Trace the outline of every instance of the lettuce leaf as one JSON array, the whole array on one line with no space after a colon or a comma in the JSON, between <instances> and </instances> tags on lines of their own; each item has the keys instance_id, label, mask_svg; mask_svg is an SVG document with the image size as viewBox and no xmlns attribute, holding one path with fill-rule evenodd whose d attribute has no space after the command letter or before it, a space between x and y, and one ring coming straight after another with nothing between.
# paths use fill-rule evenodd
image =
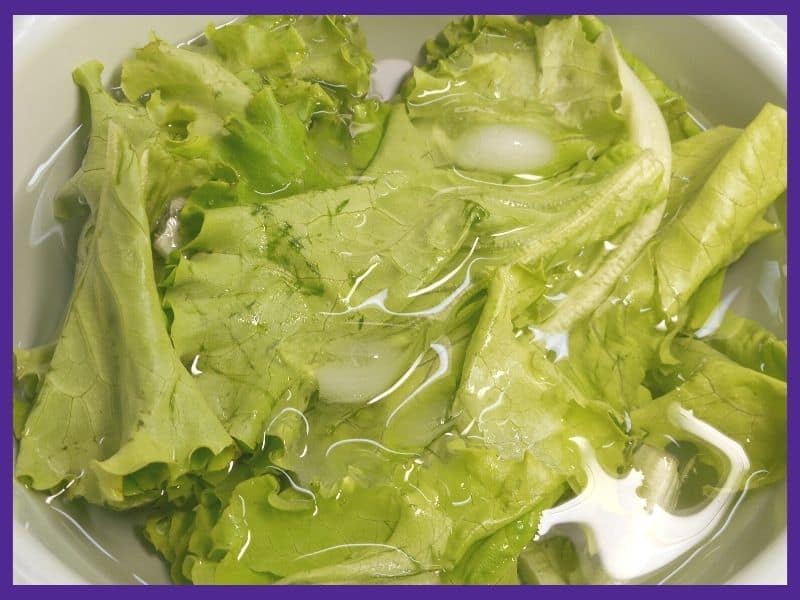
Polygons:
<instances>
[{"instance_id":1,"label":"lettuce leaf","mask_svg":"<svg viewBox=\"0 0 800 600\"><path fill-rule=\"evenodd\" d=\"M739 257L745 248L765 234L763 213L785 188L785 157L781 152L781 140L785 140L785 111L769 104L736 140L694 194L690 195L694 188L671 188L669 204L680 207L676 215L664 223L633 264L621 274L608 298L582 320L575 320L574 301L566 300L545 320L536 326L542 336L552 336L568 330L568 359L558 364L579 382L581 386L619 411L640 406L649 401L650 393L642 384L646 372L652 363L668 356L668 342L686 322L690 299L706 281ZM703 145L707 136L717 136L709 133L696 136L680 144ZM767 151L779 153L763 170L758 166ZM692 173L694 162L676 165L676 172ZM567 289L557 288L551 292L567 293ZM596 285L594 281L586 280L585 287ZM589 296L585 290L578 298Z\"/></svg>"},{"instance_id":2,"label":"lettuce leaf","mask_svg":"<svg viewBox=\"0 0 800 600\"><path fill-rule=\"evenodd\" d=\"M452 409L462 435L495 448L503 459L515 459L529 452L557 472L565 476L576 470L576 458L568 439L575 435L581 435L591 440L593 447L613 448L618 453L624 445L624 438L602 405L596 405L593 397L583 395L582 390L563 376L533 332L514 327L513 312L516 296L525 294L525 272L513 268L497 271L481 320L477 325L464 370L464 377ZM622 463L622 456L617 456L617 463Z\"/></svg>"},{"instance_id":3,"label":"lettuce leaf","mask_svg":"<svg viewBox=\"0 0 800 600\"><path fill-rule=\"evenodd\" d=\"M291 397L291 406L304 411L314 385L303 381L317 369L336 369L346 355L376 344L388 352L386 335L369 333L386 320L379 316L374 324L364 325L365 316L353 308L374 301L397 313L407 312L408 295L425 286L460 249L479 214L474 204L446 196L433 203L430 199L438 179L427 176L401 187L388 180L303 195L256 206L202 207L201 188L184 210L186 222L202 222L196 236L183 247L188 256L181 258L166 284L165 305L172 316L171 335L176 348L187 365L196 359L197 376L221 420L236 438L252 449L261 442L267 424L286 406L279 405L274 414L264 395L275 403L283 394ZM354 402L332 388L330 402ZM390 371L376 385L390 385ZM226 296L229 289L239 290L235 296ZM370 227L361 232L360 225L367 223Z\"/></svg>"},{"instance_id":4,"label":"lettuce leaf","mask_svg":"<svg viewBox=\"0 0 800 600\"><path fill-rule=\"evenodd\" d=\"M751 489L784 479L786 464L786 382L738 364L703 342L689 338L674 341L672 351L679 363L671 367L662 367L655 377L657 386L669 390L654 401L631 413L633 426L644 429L656 440L664 440L663 435L673 435L678 442L684 439L686 434L671 426L665 411L674 403L692 411L694 416L709 424L740 444L744 448L750 463L750 473L756 475L749 484ZM725 473L725 457L718 457L712 448L700 447L698 459L715 467L719 476Z\"/></svg>"},{"instance_id":5,"label":"lettuce leaf","mask_svg":"<svg viewBox=\"0 0 800 600\"><path fill-rule=\"evenodd\" d=\"M148 225L141 189L141 163L119 128L113 122L108 124L106 179L90 225L94 231L88 243L62 331L48 370L21 434L16 475L38 490L62 489L68 497L82 497L119 508L129 507L159 498L163 486L186 472L223 468L234 455L233 442L211 412L172 348L155 286Z\"/></svg>"},{"instance_id":6,"label":"lettuce leaf","mask_svg":"<svg viewBox=\"0 0 800 600\"><path fill-rule=\"evenodd\" d=\"M470 574L469 565L482 563L486 578L491 572L508 571L497 566L497 551L504 552L502 539L514 539L520 545L536 519L530 508L548 505L561 493L561 487L548 482L547 470L530 458L520 461L498 461L495 453L488 449L466 448L459 440L443 438L429 451L395 469L383 485L362 488L345 477L333 498L291 486L280 492L273 477L248 479L234 488L231 503L212 530L213 548L204 555L190 560L192 578L207 583L224 583L230 573L238 573L237 582L271 579L283 583L373 583L429 580L467 582L478 575L482 582L484 574ZM270 532L268 537L253 535L258 531ZM513 556L499 562L514 563Z\"/></svg>"},{"instance_id":7,"label":"lettuce leaf","mask_svg":"<svg viewBox=\"0 0 800 600\"><path fill-rule=\"evenodd\" d=\"M158 121L165 143L173 153L189 158L211 158L224 164L247 191L278 198L309 189L320 189L344 184L368 165L380 141L387 109L367 96L372 59L367 52L356 21L349 18L306 17L252 17L218 29L210 25L205 34L210 45L175 47L155 38L122 66L122 89L130 102L141 102Z\"/></svg>"},{"instance_id":8,"label":"lettuce leaf","mask_svg":"<svg viewBox=\"0 0 800 600\"><path fill-rule=\"evenodd\" d=\"M787 377L787 348L786 341L782 341L753 321L739 316L731 312L727 312L718 328L702 338L714 349L726 355L743 366L766 374L779 380L786 381Z\"/></svg>"},{"instance_id":9,"label":"lettuce leaf","mask_svg":"<svg viewBox=\"0 0 800 600\"><path fill-rule=\"evenodd\" d=\"M566 170L587 156L596 156L625 135L624 118L619 111L621 85L615 64L601 45L587 41L578 18L553 21L543 26L507 17L481 16L464 18L450 25L436 42L428 45L427 64L424 68L415 67L402 92L412 122L424 132L428 148L436 165L454 164L468 170L477 168L504 174L526 173L542 176L555 174ZM515 147L507 141L529 138L547 140L526 146L528 156L542 155L538 161L514 154ZM497 153L505 154L502 161Z\"/></svg>"}]
</instances>

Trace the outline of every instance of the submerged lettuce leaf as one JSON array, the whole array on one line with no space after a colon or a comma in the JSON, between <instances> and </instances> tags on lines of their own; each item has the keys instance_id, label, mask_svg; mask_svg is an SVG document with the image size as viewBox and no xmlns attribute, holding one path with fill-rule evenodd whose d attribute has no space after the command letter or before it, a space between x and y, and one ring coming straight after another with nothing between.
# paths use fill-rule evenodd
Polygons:
<instances>
[{"instance_id":1,"label":"submerged lettuce leaf","mask_svg":"<svg viewBox=\"0 0 800 600\"><path fill-rule=\"evenodd\" d=\"M668 355L668 342L685 324L689 301L705 281L738 258L746 247L764 235L763 214L785 187L786 165L781 143L785 138L785 111L768 105L730 147L700 186L671 188L668 205L679 206L677 214L666 221L632 265L622 273L608 297L581 320L573 320L574 311L566 312L564 307L570 307L569 300L558 306L548 318L536 326L544 337L567 332L568 359L558 364L579 382L581 386L619 411L640 406L649 400L651 393L641 384L650 365ZM691 160L676 163L675 171L694 178L697 164ZM680 144L703 145L705 136L717 137L709 131ZM760 164L768 153L774 153L775 159L761 168ZM558 287L551 292L566 292ZM584 286L594 285L590 279Z\"/></svg>"},{"instance_id":2,"label":"submerged lettuce leaf","mask_svg":"<svg viewBox=\"0 0 800 600\"><path fill-rule=\"evenodd\" d=\"M625 135L624 117L619 111L621 85L615 64L603 47L587 40L577 18L553 21L543 26L507 17L482 16L465 18L450 25L436 42L428 46L426 67L415 67L402 92L412 122L424 132L427 146L435 164L444 166L452 164L467 170L484 170L509 175L520 173L551 175L565 170L587 157L595 156ZM517 139L533 137L526 150L539 159L522 157L509 142L512 135Z\"/></svg>"},{"instance_id":3,"label":"submerged lettuce leaf","mask_svg":"<svg viewBox=\"0 0 800 600\"><path fill-rule=\"evenodd\" d=\"M218 29L210 26L205 34L211 45L174 47L156 38L122 65L122 89L130 101L143 103L161 127L165 145L174 153L189 158L212 158L225 164L249 192L276 197L344 184L368 165L380 141L387 110L367 96L372 59L367 52L356 21L346 18L306 17L252 17Z\"/></svg>"},{"instance_id":4,"label":"submerged lettuce leaf","mask_svg":"<svg viewBox=\"0 0 800 600\"><path fill-rule=\"evenodd\" d=\"M671 141L676 142L699 134L703 129L696 119L691 115L685 99L657 76L649 67L617 41L618 49L627 63L654 99L662 113L668 127ZM588 39L595 41L607 28L599 18L591 16L581 16L581 23Z\"/></svg>"},{"instance_id":5,"label":"submerged lettuce leaf","mask_svg":"<svg viewBox=\"0 0 800 600\"><path fill-rule=\"evenodd\" d=\"M16 474L36 489L47 490L66 484L67 495L122 508L150 501L161 494L162 487L187 471L223 467L233 455L232 441L208 407L172 348L158 299L152 265L149 230L141 190L140 161L116 124L108 124L106 179L90 226L94 231L87 245L64 325L47 373L21 435Z\"/></svg>"},{"instance_id":6,"label":"submerged lettuce leaf","mask_svg":"<svg viewBox=\"0 0 800 600\"><path fill-rule=\"evenodd\" d=\"M666 445L665 434L671 436L668 441L685 439L685 433L674 427L666 417L666 411L674 403L692 411L694 416L707 423L738 443L744 448L750 463L750 474L754 475L749 484L750 490L785 478L786 460L786 382L737 363L702 342L692 339L679 339L673 345L672 350L678 363L671 367L662 367L655 377L656 386L669 390L657 399L632 413L631 419L635 427L641 428ZM698 459L715 467L718 474L723 475L727 467L723 458L716 456L713 448L701 447Z\"/></svg>"},{"instance_id":7,"label":"submerged lettuce leaf","mask_svg":"<svg viewBox=\"0 0 800 600\"><path fill-rule=\"evenodd\" d=\"M461 441L441 439L432 450L395 468L381 485L363 488L345 478L333 498L292 486L281 491L272 477L249 479L233 489L230 505L211 532L215 542L205 554L188 561L193 579L207 583L225 583L233 572L239 581L275 580L286 583L359 583L439 581L471 582L489 580L493 573L509 573L501 566L516 562L512 553L503 548L505 539L522 546L537 517L533 509L550 505L563 489L547 479L547 470L535 460L500 461L492 450L464 447ZM480 565L480 572L470 570L469 565Z\"/></svg>"},{"instance_id":8,"label":"submerged lettuce leaf","mask_svg":"<svg viewBox=\"0 0 800 600\"><path fill-rule=\"evenodd\" d=\"M532 544L519 555L519 577L525 584L556 585L571 584L575 585L586 584L587 580L582 571L577 552L572 542L567 537L553 537Z\"/></svg>"},{"instance_id":9,"label":"submerged lettuce leaf","mask_svg":"<svg viewBox=\"0 0 800 600\"><path fill-rule=\"evenodd\" d=\"M433 174L405 184L387 179L326 192L315 192L256 206L235 205L217 208L202 205L205 190L201 189L183 211L188 222L202 221L196 236L184 248L189 255L180 260L170 278L164 301L172 316L171 334L176 348L187 365L197 358L198 379L218 415L237 439L252 449L261 442L266 427L287 405L304 411L315 382L303 383L318 370L342 368L347 356L372 347L374 352L391 352L391 343L383 329L370 333L386 319L380 316L365 324L365 316L356 307L374 302L400 314L408 312L409 294L424 287L461 248L480 213L474 204L450 196L431 202L438 178ZM335 382L319 389L323 401L353 403L359 399L342 397L347 391L337 391ZM393 372L387 372L376 384L390 386ZM365 363L361 377L367 374L370 366ZM424 298L429 307L437 302ZM288 405L277 402L283 396Z\"/></svg>"}]
</instances>

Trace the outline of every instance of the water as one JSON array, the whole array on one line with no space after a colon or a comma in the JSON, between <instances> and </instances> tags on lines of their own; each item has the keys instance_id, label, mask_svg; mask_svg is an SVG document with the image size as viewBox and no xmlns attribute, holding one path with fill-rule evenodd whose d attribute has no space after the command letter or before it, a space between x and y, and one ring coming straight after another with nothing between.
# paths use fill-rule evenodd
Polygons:
<instances>
[{"instance_id":1,"label":"water","mask_svg":"<svg viewBox=\"0 0 800 600\"><path fill-rule=\"evenodd\" d=\"M723 454L728 462L728 474L719 491L704 506L686 514L675 514L658 504L648 507L648 501L640 495L640 489L645 483L645 473L635 468L622 478L607 474L595 457L594 450L585 438L573 438L573 442L579 446L588 483L580 494L568 502L544 511L539 526L537 539L541 539L552 531L576 525L583 531L577 542L585 541L590 555L600 560L604 574L618 582L639 580L670 565L706 541L712 534L720 535L719 526L730 510L749 472L750 463L742 446L676 404L670 408L669 417L677 427L701 440Z\"/></svg>"},{"instance_id":2,"label":"water","mask_svg":"<svg viewBox=\"0 0 800 600\"><path fill-rule=\"evenodd\" d=\"M81 127L76 127L51 151L31 173L23 189L17 190L14 214L14 236L15 248L27 248L28 256L35 269L14 269L15 340L19 338L18 330L33 332L33 338L26 340L26 346L46 343L52 340L58 329L62 316L61 311L52 311L51 306L65 306L69 298L74 267L74 258L80 223L74 220L66 223L57 220L53 215L55 198L62 185L76 170L80 160L85 132ZM42 305L38 298L48 298L53 302ZM32 274L47 272L48 277L37 277Z\"/></svg>"},{"instance_id":3,"label":"water","mask_svg":"<svg viewBox=\"0 0 800 600\"><path fill-rule=\"evenodd\" d=\"M731 526L733 511L740 507L740 524L745 521L746 507L762 507L767 503L762 492L740 505L744 496L722 491L708 505L689 516L676 516L664 510L647 510L637 492L643 477L634 470L621 479L604 473L591 449L578 440L585 470L594 484L574 499L545 514L539 533L543 536L567 524L581 524L584 534L593 531L595 545L586 551L604 565L596 577L618 581L675 581L687 570L681 560L710 556L733 537L743 535ZM340 358L317 372L322 399L335 405L375 406L393 399L396 405L383 421L387 429L407 411L414 411L414 401L420 393L446 379L454 364L453 342L439 338L410 357L392 347L359 346L330 349ZM160 561L141 559L142 549L129 530L143 518L142 512L123 518L129 522L121 527L119 515L60 501L69 486L45 502L52 515L27 519L28 526L38 520L53 524L88 555L100 553L114 573L126 573L123 580L162 582ZM764 325L776 332L784 332L786 267L781 239L774 235L754 246L733 270L721 303L698 333L698 338L713 334L727 310L758 316ZM70 268L58 268L63 257L73 255L69 232L50 217L55 193L65 174L74 170L80 131L76 128L33 173L26 189L33 207L28 234L30 248L51 257L45 271L71 276ZM332 317L373 310L399 318L436 318L474 288L483 257L480 237L468 244L468 253L435 281L408 294L408 299L421 301L414 310L396 310L386 304L391 290L385 289L354 306L349 301L370 274L370 268L357 278L349 294L328 315ZM486 129L471 132L460 140L464 147L460 167L484 166L507 148L525 150L523 160L501 165L490 164L488 169L517 175L518 182L496 184L509 187L537 186L541 177L524 171L536 169L552 152L546 141L527 131ZM712 431L691 416L678 412L675 418L688 431L694 430L710 444L727 451L733 467L723 488L736 488L747 475L746 458L719 431ZM318 449L326 459L358 449L409 461L406 481L419 465L415 453L364 437L348 437ZM393 94L410 64L406 61L378 60L373 78L374 93L385 100ZM569 330L547 331L532 326L524 333L551 351L553 362L569 360ZM306 459L313 428L303 413L287 406L271 419L264 436L282 421L293 419L304 432L296 458ZM273 466L295 491L312 499L317 515L317 497L289 472ZM44 340L56 329L56 320L44 318L37 329ZM203 376L203 354L196 354L189 368L193 376ZM362 544L350 542L303 555L301 559ZM447 97L454 90L430 90L431 102ZM452 506L466 506L474 500L468 495L451 499ZM753 539L754 550L771 532L766 526ZM165 250L175 248L172 229L165 229ZM150 570L133 572L125 565L142 561ZM523 231L517 228L493 232L491 237L502 237ZM607 513L598 521L597 505L611 507L611 519ZM251 542L249 529L246 542L237 555L242 559ZM556 293L547 299L557 304L566 298ZM14 501L29 510L31 501L19 498ZM444 289L451 290L442 300L433 294ZM606 251L613 251L617 244L606 239ZM682 536L679 540L668 538L680 529ZM372 544L391 550L403 551L390 545ZM619 537L623 536L631 543L620 546ZM437 301L423 304L427 295ZM731 562L717 557L717 565ZM573 271L576 277L584 276L580 269ZM642 534L653 530L655 539Z\"/></svg>"}]
</instances>

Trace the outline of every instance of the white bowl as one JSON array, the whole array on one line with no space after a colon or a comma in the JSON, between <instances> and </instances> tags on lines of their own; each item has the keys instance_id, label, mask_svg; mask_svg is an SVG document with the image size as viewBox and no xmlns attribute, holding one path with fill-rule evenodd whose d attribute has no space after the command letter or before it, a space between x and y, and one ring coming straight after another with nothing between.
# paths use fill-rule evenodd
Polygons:
<instances>
[{"instance_id":1,"label":"white bowl","mask_svg":"<svg viewBox=\"0 0 800 600\"><path fill-rule=\"evenodd\" d=\"M225 22L227 17L181 16L39 16L15 18L13 47L14 121L14 342L25 347L47 341L52 337L71 288L72 258L64 249L50 214L52 195L75 169L80 159L79 143L62 143L78 125L78 92L71 79L72 68L93 57L105 63L107 82L132 48L145 44L150 30L173 42L188 40L210 21ZM615 17L605 18L620 39L666 81L681 91L694 109L706 122L745 126L766 101L786 105L786 20L778 17ZM14 483L14 583L168 583L165 566L137 540L129 523L137 517L44 502L43 495L30 492ZM672 581L686 583L787 583L787 553L785 487L778 486L749 495L738 509L737 518ZM370 49L378 59L415 59L423 40L437 32L449 19L445 16L361 17ZM742 274L760 256L771 255L785 263L785 243L774 240L752 251L738 270ZM754 312L756 297L740 293L738 310Z\"/></svg>"}]
</instances>

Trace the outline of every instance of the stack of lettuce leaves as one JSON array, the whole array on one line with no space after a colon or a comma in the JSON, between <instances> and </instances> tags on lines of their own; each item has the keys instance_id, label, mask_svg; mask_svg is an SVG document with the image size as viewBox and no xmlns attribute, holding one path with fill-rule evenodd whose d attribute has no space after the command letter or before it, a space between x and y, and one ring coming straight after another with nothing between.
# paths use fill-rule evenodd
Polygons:
<instances>
[{"instance_id":1,"label":"stack of lettuce leaves","mask_svg":"<svg viewBox=\"0 0 800 600\"><path fill-rule=\"evenodd\" d=\"M743 129L698 126L682 98L622 47L597 18L468 17L453 22L431 41L392 102L370 96L372 61L356 18L254 17L207 29L201 42L175 47L155 37L122 65L121 94L112 95L101 85L101 64L89 61L73 73L87 103L90 134L83 164L58 198L61 215L84 214L73 293L56 340L48 346L15 352L15 432L19 442L15 476L32 488L117 509L150 508L143 535L169 563L177 583L506 583L579 580L576 552L565 540L533 541L542 512L575 494L585 482L574 436L588 440L608 473L626 473L644 448L666 456L675 440L692 440L666 417L675 402L744 447L751 464L753 488L783 480L786 466L786 343L747 318L718 310L728 268L756 241L783 232L772 207L786 188L786 112L769 104ZM713 495L726 467L713 449L698 443L691 463L709 476L700 494Z\"/></svg>"}]
</instances>

